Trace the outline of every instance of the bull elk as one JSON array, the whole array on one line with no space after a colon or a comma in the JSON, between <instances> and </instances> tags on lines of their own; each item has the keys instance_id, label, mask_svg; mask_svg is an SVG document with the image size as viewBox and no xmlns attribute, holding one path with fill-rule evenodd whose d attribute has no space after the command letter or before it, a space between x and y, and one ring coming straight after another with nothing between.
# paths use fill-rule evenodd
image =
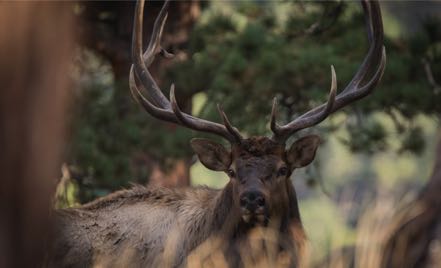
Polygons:
<instances>
[{"instance_id":1,"label":"bull elk","mask_svg":"<svg viewBox=\"0 0 441 268\"><path fill-rule=\"evenodd\" d=\"M218 238L222 243L222 252L230 266L241 266L240 246L254 227L268 227L278 235L277 252L289 254L289 266L296 266L300 258L300 252L306 238L301 222L295 190L290 179L293 170L308 165L314 158L320 139L315 135L303 136L286 149L286 140L297 131L314 126L324 120L330 114L370 94L379 82L385 69L386 54L383 45L383 29L380 8L377 1L362 1L370 47L361 65L348 85L337 95L337 84L335 71L331 65L332 79L329 96L326 102L285 125L280 125L276 122L277 102L274 98L270 122L272 137L258 136L244 138L231 123L219 105L218 109L224 124L208 121L182 112L175 98L175 88L171 86L169 99L165 97L147 69L157 54L170 55L160 47L161 36L167 16L167 0L156 19L147 49L143 54L142 33L144 1L140 0L136 6L133 31L132 50L133 64L130 70L130 88L133 96L152 117L194 130L219 135L230 143L230 149L207 139L191 139L191 146L204 166L211 170L225 172L231 179L221 191L204 187L182 189L148 188L137 186L129 190L123 190L76 208L57 211L58 225L54 250L48 265L59 267L64 266L85 267L98 262L98 256L104 256L105 263L116 263L126 256L129 264L138 267L158 267L166 263L171 267L187 266L190 255L202 244L210 238ZM148 92L148 98L143 96L142 90Z\"/></svg>"}]
</instances>

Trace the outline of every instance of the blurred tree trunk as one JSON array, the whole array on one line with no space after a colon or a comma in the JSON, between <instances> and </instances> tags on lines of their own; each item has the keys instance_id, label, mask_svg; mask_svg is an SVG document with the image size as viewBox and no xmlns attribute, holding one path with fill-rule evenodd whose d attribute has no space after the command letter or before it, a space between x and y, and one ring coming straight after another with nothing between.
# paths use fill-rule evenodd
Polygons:
<instances>
[{"instance_id":1,"label":"blurred tree trunk","mask_svg":"<svg viewBox=\"0 0 441 268\"><path fill-rule=\"evenodd\" d=\"M134 156L134 163L132 164L132 168L133 172L137 178L141 178L145 175L139 170L143 170L143 167L147 167L149 171L149 178L147 184L156 186L171 187L181 187L190 185L190 168L192 164L192 160L184 158L180 159L176 159L169 161L171 166L165 169L162 163L155 159L151 159L149 156L144 153L139 153Z\"/></svg>"},{"instance_id":2,"label":"blurred tree trunk","mask_svg":"<svg viewBox=\"0 0 441 268\"><path fill-rule=\"evenodd\" d=\"M77 34L81 45L93 51L110 62L112 67L118 91L125 92L125 97L117 99L123 112L128 105L137 105L131 99L128 87L128 74L131 63L131 49L133 14L136 1L128 1L126 2L80 2L78 14L80 23ZM186 54L182 51L186 48L191 30L200 13L200 4L198 0L191 1L171 1L168 11L168 17L162 40L162 44L165 49L175 54L175 59L171 61L156 61L150 69L160 86L162 73L169 65L186 58ZM189 175L190 159L177 160L173 167L165 168L164 163L150 162L143 164L153 171L149 183L171 187L189 185L190 180ZM148 43L154 21L162 6L164 1L148 1L145 6L144 27L144 46ZM191 104L192 94L183 94L179 100L185 112L191 110ZM146 120L156 120L151 118L146 113ZM153 159L147 155L144 159ZM127 156L133 159L137 156ZM143 173L135 171L134 174Z\"/></svg>"},{"instance_id":3,"label":"blurred tree trunk","mask_svg":"<svg viewBox=\"0 0 441 268\"><path fill-rule=\"evenodd\" d=\"M441 138L436 150L436 159L432 175L426 186L421 192L415 201L398 214L397 228L393 232L387 242L383 257L382 267L438 267L441 263Z\"/></svg>"},{"instance_id":4,"label":"blurred tree trunk","mask_svg":"<svg viewBox=\"0 0 441 268\"><path fill-rule=\"evenodd\" d=\"M157 164L153 165L153 170L150 176L149 184L158 186L169 187L179 187L186 186L190 185L190 172L189 168L191 164L186 158L181 160L177 160L169 171L164 171L161 166Z\"/></svg>"},{"instance_id":5,"label":"blurred tree trunk","mask_svg":"<svg viewBox=\"0 0 441 268\"><path fill-rule=\"evenodd\" d=\"M0 169L2 173L0 183L0 267L41 267L44 260L46 239L51 226L50 213L52 198L57 180L60 176L60 163L64 141L66 122L66 111L68 98L69 66L72 54L72 5L63 3L0 2L0 9L0 104Z\"/></svg>"}]
</instances>

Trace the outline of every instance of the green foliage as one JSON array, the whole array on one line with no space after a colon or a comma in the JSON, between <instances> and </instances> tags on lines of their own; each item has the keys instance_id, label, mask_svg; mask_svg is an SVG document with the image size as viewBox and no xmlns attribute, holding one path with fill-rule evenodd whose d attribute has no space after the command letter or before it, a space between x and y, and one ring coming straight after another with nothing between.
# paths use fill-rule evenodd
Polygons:
<instances>
[{"instance_id":1,"label":"green foliage","mask_svg":"<svg viewBox=\"0 0 441 268\"><path fill-rule=\"evenodd\" d=\"M77 178L81 187L80 196L81 201L91 200L97 196L101 196L120 188L129 186L129 182L146 183L150 174L149 165L152 161L165 161L169 159L176 159L190 156L188 142L190 135L190 131L152 119L133 101L127 88L127 81L113 81L111 71L103 61L87 51L82 51L77 63L84 70L78 70L81 93L75 100L75 115L72 130L72 139L69 155L71 159L69 163L79 170ZM151 159L144 159L144 152L148 152ZM98 77L88 77L101 72Z\"/></svg>"},{"instance_id":2,"label":"green foliage","mask_svg":"<svg viewBox=\"0 0 441 268\"><path fill-rule=\"evenodd\" d=\"M269 132L268 124L272 98L277 97L279 101L279 122L286 122L325 101L330 84L330 64L334 65L337 72L339 91L348 83L362 61L367 49L367 43L363 17L359 6L352 3L294 2L244 2L210 2L204 10L200 19L192 32L188 47L188 59L169 68L161 82L167 86L173 81L176 85L179 103L182 107L189 110L192 97L198 94L203 103L192 103L199 108L197 116L220 122L215 103L221 103L233 123L247 135L263 135ZM127 185L129 181L145 183L152 169L147 163L156 162L164 166L180 158L189 158L191 154L188 141L193 134L188 130L168 124L161 123L147 115L130 98L126 77L121 81L114 81L110 65L104 60L89 52L82 50L76 65L78 69L75 79L80 89L77 98L70 154L70 162L82 171L81 192L83 201ZM440 22L432 17L426 22L422 31L410 38L386 37L387 65L383 79L373 95L342 111L348 117L344 125L349 137L342 142L353 151L373 153L391 148L389 136L394 135L400 140L399 152L421 152L424 148L422 128L414 122L418 115L440 116L441 110L441 90L428 80L425 66L429 66L436 81L441 73L441 47ZM385 112L396 122L394 130L388 132L373 114L378 111ZM332 125L329 121L321 125L320 132L339 130L339 125Z\"/></svg>"},{"instance_id":3,"label":"green foliage","mask_svg":"<svg viewBox=\"0 0 441 268\"><path fill-rule=\"evenodd\" d=\"M333 25L319 34L308 34L304 31L335 7L336 3L309 3L302 6L298 3L284 3L284 11L275 12L278 4L268 3L241 2L233 9L221 10L214 4L206 10L206 18L193 30L189 51L190 59L174 67L170 78L175 80L184 92L205 91L208 99L200 115L213 120L218 120L214 103L222 103L235 125L250 135L268 134L268 120L272 98L277 97L281 105L280 120L287 121L324 101L330 84L329 65L335 65L340 92L352 78L367 51L367 43L363 17L359 6L347 3L343 5L343 11ZM372 96L344 110L351 117L359 116L357 125L347 124L351 139L345 143L354 151L377 152L389 148L386 138L389 136L375 119L362 119L377 111L394 111L400 114L406 122L398 131L402 132L408 130L416 116L421 113L439 116L441 109L441 95L429 84L422 63L422 59L428 59L434 73L440 73L440 23L433 19L427 21L420 34L408 40L386 38L387 58L387 68L381 84ZM409 136L402 136L403 145L401 149L419 153L425 144L419 142L417 146L409 146Z\"/></svg>"},{"instance_id":4,"label":"green foliage","mask_svg":"<svg viewBox=\"0 0 441 268\"><path fill-rule=\"evenodd\" d=\"M359 152L372 153L380 151L387 149L387 144L385 139L387 135L384 128L379 122L375 121L370 121L369 123L361 124L349 124L347 128L350 139L347 141L343 139L343 144L347 145L352 152Z\"/></svg>"}]
</instances>

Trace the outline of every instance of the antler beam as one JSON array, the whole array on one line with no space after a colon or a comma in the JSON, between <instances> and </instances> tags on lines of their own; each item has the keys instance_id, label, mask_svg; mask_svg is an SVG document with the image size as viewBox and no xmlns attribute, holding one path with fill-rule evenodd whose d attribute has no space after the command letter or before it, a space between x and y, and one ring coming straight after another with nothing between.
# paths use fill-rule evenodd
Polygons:
<instances>
[{"instance_id":1,"label":"antler beam","mask_svg":"<svg viewBox=\"0 0 441 268\"><path fill-rule=\"evenodd\" d=\"M171 86L170 95L170 101L166 98L149 72L148 68L153 61L156 54L161 53L169 58L170 54L160 47L160 42L163 30L167 17L167 9L169 1L165 2L158 16L155 21L150 41L144 55L142 51L143 44L142 39L143 13L144 9L144 0L139 0L136 6L132 42L132 56L133 64L130 70L129 84L132 95L136 101L140 103L148 113L157 119L181 125L197 131L206 132L218 135L228 140L233 143L240 143L242 138L238 130L232 126L222 109L218 109L224 122L224 125L192 116L181 111L175 98L175 94L174 85ZM142 94L140 89L144 90L148 93L149 99Z\"/></svg>"},{"instance_id":2,"label":"antler beam","mask_svg":"<svg viewBox=\"0 0 441 268\"><path fill-rule=\"evenodd\" d=\"M383 28L380 8L378 1L370 1L364 0L362 4L366 20L368 39L370 43L370 48L362 63L353 78L343 91L335 97L337 87L335 71L333 66L331 66L331 73L332 80L330 93L327 102L311 110L294 120L285 125L281 126L276 123L276 110L277 102L274 98L270 125L273 132L273 139L279 142L285 142L291 135L300 130L316 125L325 119L329 115L351 103L356 101L370 94L381 79L385 69L386 59L386 53L383 44Z\"/></svg>"},{"instance_id":3,"label":"antler beam","mask_svg":"<svg viewBox=\"0 0 441 268\"><path fill-rule=\"evenodd\" d=\"M176 101L174 84L170 88L170 100L166 98L147 69L153 61L155 56L160 53L167 57L172 56L159 45L167 16L168 1L165 2L154 24L153 30L147 50L143 53L142 33L144 0L139 0L136 7L133 32L132 51L133 64L131 68L129 85L134 99L140 103L148 113L157 119L181 125L194 130L218 135L228 140L232 143L240 143L243 138L237 129L233 127L219 104L218 109L224 125L195 117L182 111ZM386 60L386 53L383 44L383 27L379 2L363 0L362 5L365 16L367 28L367 34L370 45L368 52L358 70L350 82L341 93L337 95L337 80L334 68L331 65L331 87L327 102L311 110L294 120L284 125L276 124L277 100L273 101L270 126L273 133L273 139L278 142L283 143L293 134L298 131L315 125L326 119L329 115L351 103L356 101L370 94L378 83L384 72ZM148 93L148 99L142 93L142 89Z\"/></svg>"}]
</instances>

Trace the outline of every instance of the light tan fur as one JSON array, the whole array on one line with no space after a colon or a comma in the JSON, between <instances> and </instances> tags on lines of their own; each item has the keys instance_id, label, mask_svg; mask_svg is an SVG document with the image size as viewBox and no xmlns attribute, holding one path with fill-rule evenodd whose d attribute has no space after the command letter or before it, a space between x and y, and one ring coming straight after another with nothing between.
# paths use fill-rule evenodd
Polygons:
<instances>
[{"instance_id":1,"label":"light tan fur","mask_svg":"<svg viewBox=\"0 0 441 268\"><path fill-rule=\"evenodd\" d=\"M230 182L223 190L216 190L205 187L173 189L163 188L148 188L141 186L136 186L131 189L117 192L77 208L60 210L56 212L57 223L56 239L52 247L52 254L47 266L54 267L86 267L105 262L107 266L116 265L123 256L128 256L124 262L131 267L160 267L166 264L172 267L185 266L187 256L199 245L211 237L219 237L224 240L225 252L231 251L236 241L240 240L241 234L249 231L238 229L239 213L232 200L232 186ZM238 259L231 262L238 263Z\"/></svg>"}]
</instances>

